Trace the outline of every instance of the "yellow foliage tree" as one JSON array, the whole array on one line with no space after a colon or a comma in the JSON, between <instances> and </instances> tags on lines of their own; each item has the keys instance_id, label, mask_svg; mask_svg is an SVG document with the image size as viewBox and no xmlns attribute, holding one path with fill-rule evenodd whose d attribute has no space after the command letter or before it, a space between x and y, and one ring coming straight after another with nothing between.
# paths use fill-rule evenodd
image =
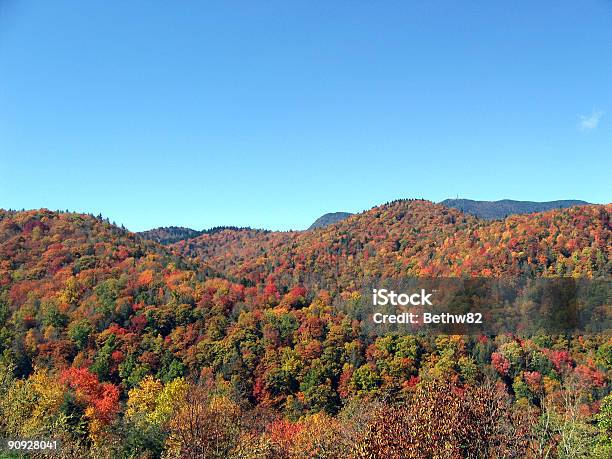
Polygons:
<instances>
[{"instance_id":1,"label":"yellow foliage tree","mask_svg":"<svg viewBox=\"0 0 612 459\"><path fill-rule=\"evenodd\" d=\"M8 389L7 393L0 401L0 411L3 417L3 423L7 434L19 437L34 437L52 433L58 429L65 420L60 410L62 404L64 400L65 388L57 381L42 370L37 369L30 377L24 380L16 380Z\"/></svg>"},{"instance_id":2,"label":"yellow foliage tree","mask_svg":"<svg viewBox=\"0 0 612 459\"><path fill-rule=\"evenodd\" d=\"M164 385L163 383L149 375L143 379L137 387L129 391L126 412L126 418L136 424L144 422L160 426L167 422L174 412L184 401L188 389L188 385L183 378L178 378Z\"/></svg>"}]
</instances>

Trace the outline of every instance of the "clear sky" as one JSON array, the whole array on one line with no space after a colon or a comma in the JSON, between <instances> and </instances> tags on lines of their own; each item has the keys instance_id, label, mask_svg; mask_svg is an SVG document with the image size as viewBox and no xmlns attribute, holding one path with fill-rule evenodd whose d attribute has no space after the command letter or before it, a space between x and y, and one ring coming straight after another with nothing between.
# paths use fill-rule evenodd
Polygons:
<instances>
[{"instance_id":1,"label":"clear sky","mask_svg":"<svg viewBox=\"0 0 612 459\"><path fill-rule=\"evenodd\" d=\"M0 0L0 207L17 209L42 207L99 213L135 231L168 224L201 228L223 225L303 229L324 212L360 211L394 198L422 197L436 201L447 198L547 200L573 198L602 203L611 201L612 143L612 0L490 1L309 1L124 1Z\"/></svg>"}]
</instances>

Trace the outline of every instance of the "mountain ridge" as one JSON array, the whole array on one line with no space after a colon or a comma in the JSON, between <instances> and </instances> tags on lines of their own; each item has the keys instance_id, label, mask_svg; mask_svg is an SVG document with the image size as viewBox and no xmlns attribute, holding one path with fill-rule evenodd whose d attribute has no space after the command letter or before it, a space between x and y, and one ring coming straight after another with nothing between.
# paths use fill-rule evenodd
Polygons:
<instances>
[{"instance_id":1,"label":"mountain ridge","mask_svg":"<svg viewBox=\"0 0 612 459\"><path fill-rule=\"evenodd\" d=\"M454 208L471 215L488 220L508 217L506 216L540 212L560 208L565 208L580 205L587 205L591 203L580 200L562 200L538 202L534 201L521 201L506 199L495 201L482 201L466 199L447 199L438 203L447 207ZM176 226L159 227L148 230L137 232L142 238L166 245L195 238L203 234L208 234L228 229L233 230L252 229L248 227L221 226L203 230L195 230L191 228ZM348 212L331 212L322 215L313 222L305 231L309 231L340 222L355 214ZM257 231L271 231L262 229Z\"/></svg>"},{"instance_id":2,"label":"mountain ridge","mask_svg":"<svg viewBox=\"0 0 612 459\"><path fill-rule=\"evenodd\" d=\"M215 233L227 230L234 231L251 230L251 227L223 226L218 226L203 230L195 230L190 228L173 226L167 227L159 227L149 230L134 233L146 240L150 240L165 245L169 245L183 240L187 240L195 238L204 234L215 234ZM270 230L255 230L266 232Z\"/></svg>"},{"instance_id":3,"label":"mountain ridge","mask_svg":"<svg viewBox=\"0 0 612 459\"><path fill-rule=\"evenodd\" d=\"M504 218L510 215L526 214L551 210L561 208L566 208L581 205L587 205L591 203L580 200L561 200L537 202L535 201L520 201L508 199L504 199L496 201L482 201L467 199L447 199L440 202L440 204L457 209L475 216L486 219L495 219Z\"/></svg>"},{"instance_id":4,"label":"mountain ridge","mask_svg":"<svg viewBox=\"0 0 612 459\"><path fill-rule=\"evenodd\" d=\"M265 234L224 232L180 242L170 247L180 255L195 259L229 277L251 284L272 281L285 285L298 281L334 290L348 288L364 276L447 276L556 275L583 274L606 270L607 249L605 243L610 233L609 215L610 205L592 205L560 209L528 215L512 215L503 220L483 220L455 209L424 200L397 200L374 208L318 230L288 233L270 232ZM577 250L588 249L599 262L573 263L571 256L583 258Z\"/></svg>"},{"instance_id":5,"label":"mountain ridge","mask_svg":"<svg viewBox=\"0 0 612 459\"><path fill-rule=\"evenodd\" d=\"M307 230L312 230L317 228L321 228L340 221L345 219L354 214L346 212L333 212L331 213L327 213L323 215L313 222Z\"/></svg>"}]
</instances>

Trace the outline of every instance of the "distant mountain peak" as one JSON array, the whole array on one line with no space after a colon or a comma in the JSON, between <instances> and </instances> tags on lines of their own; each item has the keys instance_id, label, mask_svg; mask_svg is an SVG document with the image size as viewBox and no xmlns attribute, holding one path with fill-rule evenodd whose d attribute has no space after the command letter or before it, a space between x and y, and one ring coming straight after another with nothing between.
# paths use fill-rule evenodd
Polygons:
<instances>
[{"instance_id":1,"label":"distant mountain peak","mask_svg":"<svg viewBox=\"0 0 612 459\"><path fill-rule=\"evenodd\" d=\"M308 229L309 230L318 228L322 228L345 219L354 214L346 212L334 212L332 213L327 213L317 219Z\"/></svg>"},{"instance_id":2,"label":"distant mountain peak","mask_svg":"<svg viewBox=\"0 0 612 459\"><path fill-rule=\"evenodd\" d=\"M174 226L170 226L168 227L160 227L145 231L139 232L137 234L144 239L154 241L164 245L170 245L185 240L193 239L205 234L215 234L224 231L234 231L253 230L249 227L225 226L218 226L203 230L195 230L190 228ZM254 231L268 232L268 230L256 230Z\"/></svg>"},{"instance_id":3,"label":"distant mountain peak","mask_svg":"<svg viewBox=\"0 0 612 459\"><path fill-rule=\"evenodd\" d=\"M161 227L137 233L144 239L154 241L159 243L165 245L199 236L202 232L190 228L174 226L170 226L168 227Z\"/></svg>"},{"instance_id":4,"label":"distant mountain peak","mask_svg":"<svg viewBox=\"0 0 612 459\"><path fill-rule=\"evenodd\" d=\"M489 219L499 219L516 214L526 214L576 206L581 205L587 205L590 203L579 200L560 200L543 202L523 201L519 201L507 199L496 201L479 201L467 199L447 199L439 203L446 206L457 209L480 218Z\"/></svg>"}]
</instances>

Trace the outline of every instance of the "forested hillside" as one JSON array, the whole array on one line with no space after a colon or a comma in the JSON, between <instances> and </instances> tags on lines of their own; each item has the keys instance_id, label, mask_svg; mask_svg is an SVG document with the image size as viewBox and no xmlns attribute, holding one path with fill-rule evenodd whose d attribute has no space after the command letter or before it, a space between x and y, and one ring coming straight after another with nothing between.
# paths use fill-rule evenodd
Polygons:
<instances>
[{"instance_id":1,"label":"forested hillside","mask_svg":"<svg viewBox=\"0 0 612 459\"><path fill-rule=\"evenodd\" d=\"M427 201L402 200L380 206L324 228L306 232L270 232L245 229L222 229L165 247L91 216L42 210L0 213L0 438L56 438L62 441L64 457L199 457L230 458L571 457L568 452L607 458L612 449L612 397L608 395L612 366L612 339L608 336L373 336L333 306L335 299L354 299L365 276L504 276L508 275L597 277L610 276L610 206L589 205L487 222Z\"/></svg>"}]
</instances>

